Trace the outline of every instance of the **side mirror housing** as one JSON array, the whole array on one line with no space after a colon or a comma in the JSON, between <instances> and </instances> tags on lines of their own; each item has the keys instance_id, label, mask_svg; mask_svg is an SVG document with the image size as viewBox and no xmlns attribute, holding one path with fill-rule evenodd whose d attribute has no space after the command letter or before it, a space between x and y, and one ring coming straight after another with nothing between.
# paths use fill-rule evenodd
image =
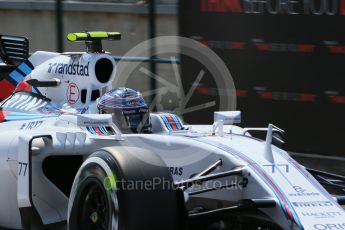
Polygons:
<instances>
[{"instance_id":1,"label":"side mirror housing","mask_svg":"<svg viewBox=\"0 0 345 230\"><path fill-rule=\"evenodd\" d=\"M224 125L229 125L236 124L241 122L241 112L239 111L220 111L218 112L214 112L214 118L213 129L212 134L215 135L216 133L217 128L218 130L218 134L219 136L223 136L224 134L224 129L223 131Z\"/></svg>"},{"instance_id":2,"label":"side mirror housing","mask_svg":"<svg viewBox=\"0 0 345 230\"><path fill-rule=\"evenodd\" d=\"M224 125L228 125L241 123L241 111L217 111L219 112L214 112L214 122L217 122L222 121Z\"/></svg>"}]
</instances>

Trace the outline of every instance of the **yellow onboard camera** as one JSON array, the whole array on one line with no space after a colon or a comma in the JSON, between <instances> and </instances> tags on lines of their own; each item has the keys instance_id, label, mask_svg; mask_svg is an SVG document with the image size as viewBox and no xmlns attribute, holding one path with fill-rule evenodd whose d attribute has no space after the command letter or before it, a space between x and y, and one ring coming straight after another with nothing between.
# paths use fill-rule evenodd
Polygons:
<instances>
[{"instance_id":1,"label":"yellow onboard camera","mask_svg":"<svg viewBox=\"0 0 345 230\"><path fill-rule=\"evenodd\" d=\"M67 40L72 42L76 42L83 41L86 43L86 52L91 53L103 53L104 51L102 48L102 40L121 40L121 33L117 32L111 32L97 31L94 31L90 32L85 32L69 33L67 36Z\"/></svg>"}]
</instances>

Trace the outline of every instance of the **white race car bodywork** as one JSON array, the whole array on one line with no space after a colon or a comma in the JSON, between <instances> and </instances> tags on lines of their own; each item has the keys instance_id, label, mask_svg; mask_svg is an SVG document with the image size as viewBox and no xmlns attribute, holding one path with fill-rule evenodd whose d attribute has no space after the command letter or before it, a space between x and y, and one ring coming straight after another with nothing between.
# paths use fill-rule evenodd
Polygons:
<instances>
[{"instance_id":1,"label":"white race car bodywork","mask_svg":"<svg viewBox=\"0 0 345 230\"><path fill-rule=\"evenodd\" d=\"M284 229L305 229L326 230L345 229L345 211L306 169L290 157L288 153L272 145L269 140L265 141L251 137L246 130L236 126L224 125L224 132L213 132L213 125L197 125L184 129L173 130L160 114L151 114L153 134L123 134L107 132L103 127L114 125L105 123L106 115L95 117L89 125L80 123L81 119L87 122L90 117L82 115L82 113L95 114L93 91L109 87L115 77L116 65L111 56L104 54L62 54L37 52L29 59L35 68L27 77L41 81L57 82L55 87L37 87L42 95L50 98L53 105L60 109L59 113L32 116L30 112L46 106L45 102L34 101L31 105L23 109L23 105L31 101L28 97L16 93L3 103L3 111L10 108L29 112L27 117L16 117L0 123L0 226L19 230L22 226L24 209L36 210L43 224L47 225L65 221L67 215L68 197L53 183L46 176L42 168L44 160L52 156L62 156L81 155L84 160L91 154L101 148L111 146L129 147L133 146L151 150L159 155L168 167L176 183L189 179L221 159L221 163L216 167L213 173L225 172L231 170L240 170L242 174L209 181L201 186L204 188L215 187L225 184L238 184L240 185L197 195L190 199L218 200L222 207L246 199L256 200L269 199L276 201L276 207L259 208L260 210ZM113 67L107 80L100 82L95 71L97 60L109 60ZM87 90L84 102L80 99L82 90ZM190 187L189 192L198 191L196 187ZM89 126L98 128L91 130ZM64 167L57 169L64 171Z\"/></svg>"}]
</instances>

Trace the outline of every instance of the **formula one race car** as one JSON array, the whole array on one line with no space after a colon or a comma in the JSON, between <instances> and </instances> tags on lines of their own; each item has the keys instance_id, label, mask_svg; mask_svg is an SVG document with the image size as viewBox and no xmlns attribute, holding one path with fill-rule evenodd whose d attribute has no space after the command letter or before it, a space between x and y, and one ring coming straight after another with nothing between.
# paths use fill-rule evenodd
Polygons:
<instances>
[{"instance_id":1,"label":"formula one race car","mask_svg":"<svg viewBox=\"0 0 345 230\"><path fill-rule=\"evenodd\" d=\"M151 113L146 119L148 132L128 132L116 120L123 115L122 121L132 124L138 119L129 110L125 113L98 112L97 103L103 103L104 107L113 102L124 108L131 108L135 105L146 107L140 95L124 88L115 98L105 98L116 91L111 90L116 71L116 64L112 56L102 50L101 40L120 40L121 34L109 32L70 33L67 38L71 41L86 41L88 51L80 53L58 53L37 51L29 57L27 39L14 36L0 35L1 105L0 120L0 227L12 229L45 229L66 224L69 229L124 229L128 230L151 229L301 229L332 230L345 229L345 211L340 205L344 203L345 178L341 176L307 169L290 157L288 153L273 144L279 143L275 135L284 132L271 124L266 128L242 128L232 124L240 122L240 111L222 111L214 113L215 124L185 126L178 116L170 113ZM266 140L256 139L250 133L261 130L267 133ZM332 188L332 196L326 189Z\"/></svg>"}]
</instances>

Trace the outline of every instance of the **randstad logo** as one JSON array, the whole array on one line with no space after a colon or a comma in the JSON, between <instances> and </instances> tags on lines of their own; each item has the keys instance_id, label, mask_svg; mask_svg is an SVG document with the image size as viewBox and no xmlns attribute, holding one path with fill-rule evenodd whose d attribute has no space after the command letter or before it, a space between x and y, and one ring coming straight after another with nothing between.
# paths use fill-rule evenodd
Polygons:
<instances>
[{"instance_id":1,"label":"randstad logo","mask_svg":"<svg viewBox=\"0 0 345 230\"><path fill-rule=\"evenodd\" d=\"M68 64L62 63L49 63L48 73L55 73L69 75L90 76L89 75L89 62L85 65L79 64L79 62L77 63Z\"/></svg>"}]
</instances>

